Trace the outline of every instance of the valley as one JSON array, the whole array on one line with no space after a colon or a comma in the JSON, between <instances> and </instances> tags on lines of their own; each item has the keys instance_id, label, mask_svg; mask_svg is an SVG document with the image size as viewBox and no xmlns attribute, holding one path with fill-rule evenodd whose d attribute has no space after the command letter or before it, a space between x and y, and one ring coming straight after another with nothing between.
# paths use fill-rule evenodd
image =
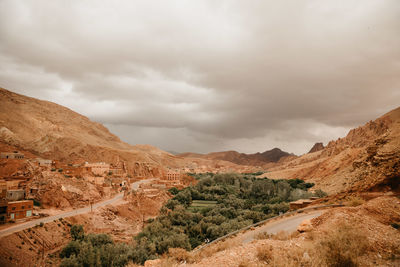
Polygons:
<instances>
[{"instance_id":1,"label":"valley","mask_svg":"<svg viewBox=\"0 0 400 267\"><path fill-rule=\"evenodd\" d=\"M276 148L261 153L247 154L234 151L216 152L207 154L189 153L174 155L149 145L131 145L122 141L103 126L71 110L53 103L23 96L0 88L0 182L1 188L0 265L5 266L43 266L54 265L69 266L96 265L98 261L116 266L230 266L234 264L244 266L314 266L329 265L331 255L325 249L324 236L347 242L340 229L347 233L359 229L365 241L366 252L356 251L354 255L338 252L346 261L365 266L396 266L400 259L400 233L397 229L400 222L400 107L349 132L345 137L330 142L325 146L318 142L308 153L298 156ZM278 216L303 208L331 205L340 204L310 213L300 213L286 219ZM214 243L218 238L246 227L250 227L247 231ZM254 228L253 224L276 216L276 221ZM79 230L81 237L76 238L71 233ZM335 249L351 250L352 246Z\"/></svg>"}]
</instances>

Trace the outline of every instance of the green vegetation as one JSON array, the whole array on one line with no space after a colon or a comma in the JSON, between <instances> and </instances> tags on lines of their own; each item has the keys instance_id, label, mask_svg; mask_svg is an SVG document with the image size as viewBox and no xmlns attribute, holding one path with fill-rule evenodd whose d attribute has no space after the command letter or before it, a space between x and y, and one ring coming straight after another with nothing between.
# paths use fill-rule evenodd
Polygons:
<instances>
[{"instance_id":1,"label":"green vegetation","mask_svg":"<svg viewBox=\"0 0 400 267\"><path fill-rule=\"evenodd\" d=\"M85 235L83 229L82 225L72 225L70 233L73 241L69 242L66 247L64 247L60 254L62 259L60 266L64 267L81 266L125 266L132 258L131 254L132 250L132 247L122 243L115 244L109 236L105 234L91 234Z\"/></svg>"},{"instance_id":2,"label":"green vegetation","mask_svg":"<svg viewBox=\"0 0 400 267\"><path fill-rule=\"evenodd\" d=\"M142 264L145 260L155 258L159 255L167 252L169 248L183 248L189 250L199 246L207 240L211 241L226 234L244 227L287 211L289 207L288 202L302 198L307 198L314 195L306 190L314 185L299 179L291 180L273 180L265 178L255 178L260 173L250 174L217 174L208 173L204 174L191 175L198 180L197 185L188 187L177 192L175 189L171 190L174 195L161 210L161 214L156 219L146 226L142 232L135 238L136 244L134 261Z\"/></svg>"},{"instance_id":3,"label":"green vegetation","mask_svg":"<svg viewBox=\"0 0 400 267\"><path fill-rule=\"evenodd\" d=\"M143 264L146 260L156 258L160 255L167 253L170 248L181 248L189 251L207 241L211 241L226 234L252 224L288 211L290 201L315 196L306 190L314 185L298 179L292 180L273 180L266 178L255 178L258 173L252 174L216 174L208 173L193 175L198 181L197 185L188 187L181 190L174 188L169 190L174 196L161 208L159 217L147 221L147 226L135 237L133 246L122 245L100 242L93 242L83 232L81 226L72 226L70 235L73 239L62 252L63 261L61 266L74 266L71 262L86 266L85 260L91 259L92 266L118 266L108 259L103 262L100 251L107 250L106 255L113 246L113 257L117 257L119 263L126 262L131 260L136 263Z\"/></svg>"},{"instance_id":4,"label":"green vegetation","mask_svg":"<svg viewBox=\"0 0 400 267\"><path fill-rule=\"evenodd\" d=\"M179 189L175 188L177 187L173 187L168 190L171 194L175 195L179 193Z\"/></svg>"}]
</instances>

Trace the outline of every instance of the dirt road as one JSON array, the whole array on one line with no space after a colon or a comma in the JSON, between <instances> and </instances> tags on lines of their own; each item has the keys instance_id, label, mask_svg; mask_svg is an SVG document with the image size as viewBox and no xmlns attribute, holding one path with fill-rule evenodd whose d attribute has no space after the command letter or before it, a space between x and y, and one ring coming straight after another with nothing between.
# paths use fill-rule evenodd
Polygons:
<instances>
[{"instance_id":1,"label":"dirt road","mask_svg":"<svg viewBox=\"0 0 400 267\"><path fill-rule=\"evenodd\" d=\"M23 223L15 225L10 225L10 227L0 230L0 238L22 230L30 228L41 223L45 223L60 219L60 218L64 218L78 215L90 212L90 211L100 207L103 207L107 205L112 204L122 199L124 194L120 193L116 195L111 199L107 200L93 204L91 209L90 205L83 208L78 209L64 212L59 214L47 217L38 219ZM132 184L131 187L132 190L137 190L142 183L147 183L153 179L147 179L145 180L141 180Z\"/></svg>"},{"instance_id":2,"label":"dirt road","mask_svg":"<svg viewBox=\"0 0 400 267\"><path fill-rule=\"evenodd\" d=\"M307 213L302 213L295 215L291 217L287 217L280 220L274 221L258 227L254 230L246 232L241 236L242 242L245 243L252 242L258 234L266 232L269 234L275 234L281 231L284 231L289 233L294 232L301 223L305 220L314 218L320 216L324 211L314 211Z\"/></svg>"}]
</instances>

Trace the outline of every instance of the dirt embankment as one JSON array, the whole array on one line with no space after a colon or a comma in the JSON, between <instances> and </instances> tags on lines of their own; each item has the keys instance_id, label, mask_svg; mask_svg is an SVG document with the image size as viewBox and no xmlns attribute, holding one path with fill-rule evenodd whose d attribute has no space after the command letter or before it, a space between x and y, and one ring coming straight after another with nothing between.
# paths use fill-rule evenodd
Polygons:
<instances>
[{"instance_id":1,"label":"dirt embankment","mask_svg":"<svg viewBox=\"0 0 400 267\"><path fill-rule=\"evenodd\" d=\"M48 266L57 265L59 261L57 256L60 249L70 241L69 229L69 219L64 220L59 220L40 226L33 227L13 234L0 239L0 265L3 266Z\"/></svg>"}]
</instances>

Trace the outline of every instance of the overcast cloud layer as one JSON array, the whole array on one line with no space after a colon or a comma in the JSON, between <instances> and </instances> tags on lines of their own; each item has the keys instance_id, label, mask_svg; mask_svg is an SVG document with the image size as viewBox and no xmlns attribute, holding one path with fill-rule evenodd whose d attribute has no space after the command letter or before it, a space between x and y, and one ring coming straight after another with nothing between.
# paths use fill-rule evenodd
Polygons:
<instances>
[{"instance_id":1,"label":"overcast cloud layer","mask_svg":"<svg viewBox=\"0 0 400 267\"><path fill-rule=\"evenodd\" d=\"M276 147L299 154L307 152L315 141L325 142L345 135L349 129L375 118L400 105L400 1L370 0L359 1L345 0L319 1L120 1L0 1L0 86L26 95L57 102L104 124L124 140L133 144L148 143L166 150L205 152L233 149L243 152L263 151Z\"/></svg>"}]
</instances>

